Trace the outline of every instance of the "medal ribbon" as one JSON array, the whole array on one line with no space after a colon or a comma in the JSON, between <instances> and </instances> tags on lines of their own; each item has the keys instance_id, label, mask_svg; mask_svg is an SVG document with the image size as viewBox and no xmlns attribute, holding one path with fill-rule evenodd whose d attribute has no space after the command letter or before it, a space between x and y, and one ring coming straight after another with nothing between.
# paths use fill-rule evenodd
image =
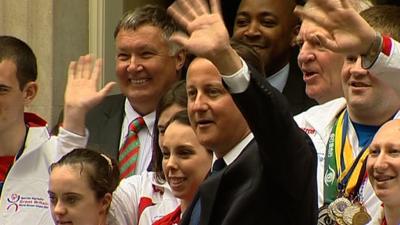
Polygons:
<instances>
[{"instance_id":1,"label":"medal ribbon","mask_svg":"<svg viewBox=\"0 0 400 225\"><path fill-rule=\"evenodd\" d=\"M338 194L337 183L337 170L338 172L335 154L335 145L337 145L335 142L335 135L337 138L336 132L341 132L341 130L336 128L342 126L342 124L337 124L344 120L342 119L344 115L342 112L339 117L335 122L332 128L329 138L326 150L325 162L324 167L324 180L323 178L324 186L324 205L328 205L335 200Z\"/></svg>"},{"instance_id":2,"label":"medal ribbon","mask_svg":"<svg viewBox=\"0 0 400 225\"><path fill-rule=\"evenodd\" d=\"M347 110L344 110L339 117L332 129L327 148L325 164L324 191L324 203L328 204L336 199L339 192L344 192L348 198L360 185L360 179L362 180L365 175L364 162L368 155L367 148L372 140L372 137L354 160L352 147L347 137L349 122Z\"/></svg>"}]
</instances>

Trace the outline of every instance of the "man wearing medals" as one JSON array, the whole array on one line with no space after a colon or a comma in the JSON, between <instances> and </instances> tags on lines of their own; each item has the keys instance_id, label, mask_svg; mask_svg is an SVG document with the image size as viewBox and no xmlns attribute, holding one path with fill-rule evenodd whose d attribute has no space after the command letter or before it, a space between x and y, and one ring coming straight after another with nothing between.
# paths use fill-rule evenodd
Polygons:
<instances>
[{"instance_id":1,"label":"man wearing medals","mask_svg":"<svg viewBox=\"0 0 400 225\"><path fill-rule=\"evenodd\" d=\"M300 127L307 131L313 142L318 153L318 165L317 178L318 182L319 224L366 224L379 214L380 202L375 195L367 178L366 168L366 160L369 151L368 146L380 126L389 120L400 117L399 109L400 105L398 72L400 67L400 44L389 37L376 32L362 18L351 8L346 0L340 1L330 1L310 0L304 8L297 8L296 12L304 19L308 19L329 31L332 36L324 36L316 29L309 32L309 38L320 43L322 47L345 54L346 58L341 75L343 91L345 98L339 98L322 105L314 107L295 117ZM394 35L382 25L374 24L374 28L385 34ZM334 21L329 18L343 18L343 21Z\"/></svg>"}]
</instances>

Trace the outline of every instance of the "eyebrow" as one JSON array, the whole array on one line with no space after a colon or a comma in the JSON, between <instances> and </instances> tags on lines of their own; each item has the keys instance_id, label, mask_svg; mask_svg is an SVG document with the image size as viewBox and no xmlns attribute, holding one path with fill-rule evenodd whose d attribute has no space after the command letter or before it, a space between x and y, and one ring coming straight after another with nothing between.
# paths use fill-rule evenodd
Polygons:
<instances>
[{"instance_id":1,"label":"eyebrow","mask_svg":"<svg viewBox=\"0 0 400 225\"><path fill-rule=\"evenodd\" d=\"M189 150L194 151L194 147L193 143L190 142L190 143L179 144L175 149L178 150Z\"/></svg>"},{"instance_id":2,"label":"eyebrow","mask_svg":"<svg viewBox=\"0 0 400 225\"><path fill-rule=\"evenodd\" d=\"M261 12L256 15L257 17L261 16L263 17L267 16L278 17L275 14L269 11L263 11ZM237 16L248 16L250 15L249 11L239 11L238 13L237 11Z\"/></svg>"},{"instance_id":3,"label":"eyebrow","mask_svg":"<svg viewBox=\"0 0 400 225\"><path fill-rule=\"evenodd\" d=\"M139 43L134 47L129 46L131 45L124 44L120 46L117 46L118 51L119 50L126 51L134 49L135 50L145 50L143 49L157 50L157 47L151 44L147 43Z\"/></svg>"}]
</instances>

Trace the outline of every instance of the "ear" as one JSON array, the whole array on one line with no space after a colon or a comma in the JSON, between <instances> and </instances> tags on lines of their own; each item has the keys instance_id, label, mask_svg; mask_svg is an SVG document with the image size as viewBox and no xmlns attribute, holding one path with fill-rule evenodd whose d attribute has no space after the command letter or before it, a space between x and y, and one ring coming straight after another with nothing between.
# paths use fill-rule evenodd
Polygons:
<instances>
[{"instance_id":1,"label":"ear","mask_svg":"<svg viewBox=\"0 0 400 225\"><path fill-rule=\"evenodd\" d=\"M176 69L177 71L181 70L185 62L187 53L186 54L186 50L182 49L183 50L179 50L176 54L175 56L176 58Z\"/></svg>"},{"instance_id":2,"label":"ear","mask_svg":"<svg viewBox=\"0 0 400 225\"><path fill-rule=\"evenodd\" d=\"M107 214L109 208L111 204L112 198L112 194L110 193L106 193L104 197L102 199L100 205L100 212L98 213L103 214Z\"/></svg>"},{"instance_id":3,"label":"ear","mask_svg":"<svg viewBox=\"0 0 400 225\"><path fill-rule=\"evenodd\" d=\"M290 44L292 47L296 46L296 40L300 30L301 24L298 24L294 26L291 33L291 39Z\"/></svg>"},{"instance_id":4,"label":"ear","mask_svg":"<svg viewBox=\"0 0 400 225\"><path fill-rule=\"evenodd\" d=\"M23 90L24 100L24 104L27 105L31 103L37 94L38 90L38 86L36 82L34 81L30 81L24 86Z\"/></svg>"}]
</instances>

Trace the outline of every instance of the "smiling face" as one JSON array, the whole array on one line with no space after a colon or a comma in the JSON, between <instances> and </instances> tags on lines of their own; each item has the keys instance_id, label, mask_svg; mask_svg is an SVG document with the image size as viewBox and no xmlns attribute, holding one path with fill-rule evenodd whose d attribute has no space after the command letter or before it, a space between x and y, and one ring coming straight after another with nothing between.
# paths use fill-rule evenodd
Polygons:
<instances>
[{"instance_id":1,"label":"smiling face","mask_svg":"<svg viewBox=\"0 0 400 225\"><path fill-rule=\"evenodd\" d=\"M352 57L350 56L346 58L342 71L342 86L345 98L346 98L350 116L354 122L357 122L368 125L381 125L383 122L388 120L399 109L400 103L400 98L395 91L390 85L361 67L361 57ZM365 120L364 118L375 118L377 123L367 124L370 122Z\"/></svg>"},{"instance_id":2,"label":"smiling face","mask_svg":"<svg viewBox=\"0 0 400 225\"><path fill-rule=\"evenodd\" d=\"M110 195L101 199L96 199L94 191L89 186L85 171L86 170L81 170L81 165L75 164L77 165L63 165L54 167L50 175L49 188L49 192L48 190L51 206L51 211L53 219L56 225L66 224L75 225L92 225L103 224L99 221L105 221L106 214L110 201L104 198L110 198Z\"/></svg>"},{"instance_id":3,"label":"smiling face","mask_svg":"<svg viewBox=\"0 0 400 225\"><path fill-rule=\"evenodd\" d=\"M288 0L242 0L237 11L235 21L233 33L233 37L240 40L254 48L260 56L263 62L267 77L280 70L283 66L287 64L289 60L291 45L297 33L295 24L296 20L295 16L293 15L294 1Z\"/></svg>"},{"instance_id":4,"label":"smiling face","mask_svg":"<svg viewBox=\"0 0 400 225\"><path fill-rule=\"evenodd\" d=\"M172 84L179 80L179 76L178 72L183 65L184 59L184 54L180 52L172 56L170 50L167 40L162 36L162 32L160 28L150 25L143 25L134 30L121 30L116 37L116 50L117 54L116 61L116 72L122 93L127 96L133 107L142 114L147 114L154 110L162 95L170 88Z\"/></svg>"},{"instance_id":5,"label":"smiling face","mask_svg":"<svg viewBox=\"0 0 400 225\"><path fill-rule=\"evenodd\" d=\"M370 146L370 152L367 163L367 170L369 175L369 179L375 192L378 197L386 206L393 207L400 207L400 120L394 120L387 123L379 129Z\"/></svg>"},{"instance_id":6,"label":"smiling face","mask_svg":"<svg viewBox=\"0 0 400 225\"><path fill-rule=\"evenodd\" d=\"M163 162L162 160L163 169L166 179L175 197L182 199L183 201L190 202L193 198L198 188L210 170L211 166L212 156L211 152L207 151L205 147L200 144L193 130L190 126L174 121L166 128L164 140L161 145L163 156Z\"/></svg>"},{"instance_id":7,"label":"smiling face","mask_svg":"<svg viewBox=\"0 0 400 225\"><path fill-rule=\"evenodd\" d=\"M200 142L209 149L214 151L218 158L222 157L251 132L244 118L234 102L229 92L224 87L218 71L214 65L208 60L200 58L196 58L189 66L187 74L187 80L186 84L188 96L188 112L191 124Z\"/></svg>"},{"instance_id":8,"label":"smiling face","mask_svg":"<svg viewBox=\"0 0 400 225\"><path fill-rule=\"evenodd\" d=\"M319 28L309 21L304 21L301 26L297 41L300 46L300 51L298 57L298 64L303 74L303 79L306 85L306 94L311 98L316 100L320 104L321 104L339 97L343 96L343 94L340 75L344 60L344 55L336 53L324 48L316 40L306 40L305 36L307 31L308 32ZM325 32L324 30L320 30L320 32Z\"/></svg>"}]
</instances>

